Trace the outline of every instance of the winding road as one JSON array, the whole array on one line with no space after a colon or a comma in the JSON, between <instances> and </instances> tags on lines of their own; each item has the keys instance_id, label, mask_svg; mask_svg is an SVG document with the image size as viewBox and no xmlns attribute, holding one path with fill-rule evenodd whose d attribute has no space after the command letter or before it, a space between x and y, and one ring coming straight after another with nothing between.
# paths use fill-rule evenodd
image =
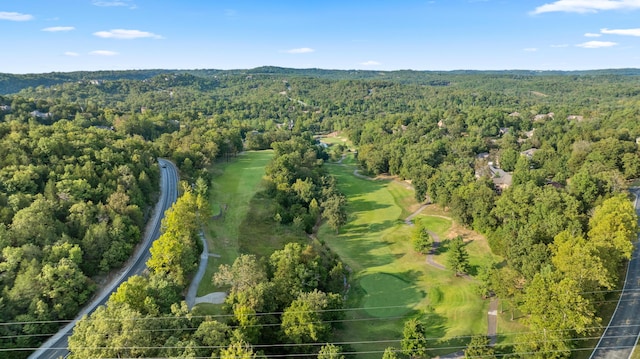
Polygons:
<instances>
[{"instance_id":1,"label":"winding road","mask_svg":"<svg viewBox=\"0 0 640 359\"><path fill-rule=\"evenodd\" d=\"M640 248L636 242L629 265L628 264L624 287L615 311L609 323L592 354L589 359L626 359L630 358L640 335ZM638 206L638 196L640 193L640 188L633 188L629 190L637 197L634 204L636 212L640 215L640 209Z\"/></svg>"},{"instance_id":2,"label":"winding road","mask_svg":"<svg viewBox=\"0 0 640 359\"><path fill-rule=\"evenodd\" d=\"M151 218L146 227L143 241L134 254L117 276L101 290L99 294L79 313L77 317L44 343L40 348L30 355L28 359L51 359L64 358L69 354L68 347L68 339L76 322L80 320L83 316L92 313L99 305L103 305L118 286L132 276L142 274L146 268L146 262L150 256L149 250L152 243L160 236L161 222L166 210L177 200L178 188L178 171L173 163L164 159L158 159L160 166L160 197Z\"/></svg>"}]
</instances>

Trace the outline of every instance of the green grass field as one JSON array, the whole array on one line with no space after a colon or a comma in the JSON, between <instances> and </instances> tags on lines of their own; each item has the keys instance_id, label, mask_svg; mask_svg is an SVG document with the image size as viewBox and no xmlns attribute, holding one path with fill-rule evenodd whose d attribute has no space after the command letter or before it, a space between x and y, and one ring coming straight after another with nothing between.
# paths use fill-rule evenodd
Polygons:
<instances>
[{"instance_id":1,"label":"green grass field","mask_svg":"<svg viewBox=\"0 0 640 359\"><path fill-rule=\"evenodd\" d=\"M214 176L211 186L210 204L214 214L219 214L221 209L226 208L223 215L219 218L210 218L207 224L206 233L211 253L219 254L220 258L210 257L204 279L211 278L221 264L231 264L238 257L239 253L255 254L259 256L270 255L274 250L282 248L288 242L305 240L305 236L295 232L287 227L276 225L273 220L273 204L271 200L259 194L266 166L273 156L273 151L249 151L226 163L217 164L213 170ZM215 287L210 280L206 279L200 283L197 295L201 296L221 289Z\"/></svg>"},{"instance_id":2,"label":"green grass field","mask_svg":"<svg viewBox=\"0 0 640 359\"><path fill-rule=\"evenodd\" d=\"M437 269L426 264L425 256L414 252L409 241L411 228L404 223L404 218L419 206L413 198L413 193L403 182L386 180L366 180L353 176L353 165L328 165L330 171L338 180L339 189L348 196L349 221L337 235L326 226L322 226L319 234L352 270L351 287L348 298L348 306L354 309L347 312L347 320L337 334L336 341L353 343L348 349L360 352L374 352L360 356L366 358L379 358L386 347L391 346L399 348L403 324L409 315L420 315L429 325L429 337L434 338L430 346L436 348L430 355L442 354L456 350L443 348L465 344L456 337L485 333L488 301L483 301L475 292L475 286L471 280L454 277L451 272ZM472 268L489 262L492 257L484 239L467 243ZM432 230L445 238L450 235L451 221L440 217L420 215L420 219Z\"/></svg>"},{"instance_id":3,"label":"green grass field","mask_svg":"<svg viewBox=\"0 0 640 359\"><path fill-rule=\"evenodd\" d=\"M212 171L214 175L211 185L210 203L214 214L218 214L226 204L226 211L220 219L208 219L206 231L211 253L220 254L220 259L210 257L204 278L211 278L213 274L221 264L231 264L239 254L239 240L240 226L249 211L251 200L259 189L264 172L264 168L272 156L272 151L251 151L241 155L229 162L216 164ZM208 280L203 280L198 289L198 296L215 291L213 284Z\"/></svg>"}]
</instances>

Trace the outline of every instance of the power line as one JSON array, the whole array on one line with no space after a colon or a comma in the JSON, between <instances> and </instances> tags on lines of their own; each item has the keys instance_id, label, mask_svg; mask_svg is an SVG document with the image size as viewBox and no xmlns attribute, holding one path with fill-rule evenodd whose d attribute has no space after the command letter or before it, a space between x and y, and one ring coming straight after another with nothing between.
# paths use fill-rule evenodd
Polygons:
<instances>
[{"instance_id":1,"label":"power line","mask_svg":"<svg viewBox=\"0 0 640 359\"><path fill-rule=\"evenodd\" d=\"M500 343L500 346L512 346L525 343L540 343L563 342L572 342L598 339L600 336L584 336L584 337L549 339L535 341L525 340ZM137 346L123 347L125 346L115 347L79 347L78 349L106 350L111 349L180 349L186 347L180 346ZM310 342L304 343L296 343L260 344L252 345L253 348L280 348L300 346L320 346L324 343ZM341 342L335 342L331 344L338 345L369 344L392 343L402 342L403 339L386 339L382 340L359 341ZM568 332L572 330L554 330L540 331L518 332L510 334L520 335L560 332ZM217 345L215 346L192 346L188 348L201 349L219 349L228 347L228 345ZM0 352L36 350L40 348L6 348L0 350ZM442 350L466 348L466 346L446 346L444 347L436 347L430 349L432 350ZM610 336L606 338L635 338L636 334L627 334L629 335ZM448 340L455 339L471 339L477 335L468 335L449 338ZM424 340L436 342L443 338L436 337L428 337ZM66 349L68 348L51 347L50 350ZM617 327L629 327L627 326L614 326ZM603 327L593 327L597 329Z\"/></svg>"},{"instance_id":2,"label":"power line","mask_svg":"<svg viewBox=\"0 0 640 359\"><path fill-rule=\"evenodd\" d=\"M145 316L134 319L137 320L158 320L202 318L232 318L235 314L216 314L212 315L200 315L194 316L190 315L180 316L157 316L159 317ZM348 308L328 309L315 310L316 313L337 312L362 311L380 310L406 308L406 305L399 305L397 306L363 307ZM37 324L52 324L56 323L63 324L67 324L71 322L79 322L74 319L69 320L62 319L58 320L23 321L5 322L0 323L0 327L5 326ZM640 293L640 289L632 290L626 290L620 289L618 290L594 291L577 293L579 294L612 293L621 292L630 293ZM247 316L257 316L282 315L286 311L278 311L276 312L262 312L247 314ZM593 301L590 303L598 303L627 302L637 300L635 299L611 299L609 300ZM86 320L91 321L96 320L88 316L82 320ZM103 320L121 320L119 319L100 319ZM485 301L487 300L479 298L478 301ZM410 310L419 310L417 309L407 308ZM292 314L297 312L288 312Z\"/></svg>"},{"instance_id":3,"label":"power line","mask_svg":"<svg viewBox=\"0 0 640 359\"><path fill-rule=\"evenodd\" d=\"M130 318L136 320L164 320L210 318L221 318L234 317L234 314L216 314L214 315L200 315L194 316L190 315L178 316L162 316L156 317L148 316L144 316L137 318ZM290 311L287 313L310 312L322 313L333 312L342 312L357 311L361 310L365 311L374 310L382 310L403 308L407 308L406 304L397 306L364 307L336 309L325 309L310 311ZM58 323L65 324L73 322L78 322L79 320L72 319L74 320L52 320L30 321L2 322L0 326L2 326L36 324L49 324ZM258 316L281 315L285 313L285 311L279 311L275 312L262 312L247 314L247 316ZM80 320L85 320L89 321L96 320L88 316ZM121 319L99 319L102 320L109 320L116 321Z\"/></svg>"}]
</instances>

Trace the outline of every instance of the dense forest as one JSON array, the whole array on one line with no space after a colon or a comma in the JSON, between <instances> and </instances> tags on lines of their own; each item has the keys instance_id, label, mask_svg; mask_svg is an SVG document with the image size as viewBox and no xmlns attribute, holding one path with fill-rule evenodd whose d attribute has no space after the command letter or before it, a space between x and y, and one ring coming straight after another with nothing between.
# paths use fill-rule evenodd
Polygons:
<instances>
[{"instance_id":1,"label":"dense forest","mask_svg":"<svg viewBox=\"0 0 640 359\"><path fill-rule=\"evenodd\" d=\"M503 348L504 353L554 353L539 357L569 357L577 336L592 334L600 319L604 294L620 285L620 276L637 234L637 217L625 189L640 175L640 156L637 140L640 136L640 73L634 69L585 72L393 72L298 70L265 67L251 70L138 71L0 76L0 186L1 312L2 348L34 347L63 320L71 319L107 273L123 264L138 241L156 191L159 174L155 157L173 158L187 181L210 178L207 170L247 149L274 148L274 160L267 168L270 195L277 204L276 222L310 232L322 217L337 231L346 219L344 199L322 167L330 155L314 142L312 135L342 130L355 145L359 164L369 174L387 173L412 182L418 201L430 201L446 209L460 223L487 236L493 252L506 260L484 269L484 294L492 293L526 314L526 323L532 330L519 347ZM264 259L245 255L216 275L216 281L231 288L226 309L231 318L226 321L192 317L179 299L195 260L193 253L185 253L184 268L174 271L150 271L149 277L134 277L93 318L121 318L102 328L99 320L80 324L70 343L74 357L119 356L232 357L281 340L307 354L320 348L300 344L330 342L331 326L308 327L299 323L333 321L341 305L344 273L339 260L319 242L306 247L292 244ZM197 195L186 188L165 226L165 237L195 238L195 226L172 231L171 217L198 211ZM84 343L99 343L91 335L113 331L123 334L96 346L109 347L118 341L128 343L126 352L84 352ZM168 335L151 337L148 326L160 326ZM130 317L166 318L161 321L126 321ZM299 318L300 309L323 317ZM177 349L169 354L156 350L159 346ZM550 340L537 340L538 333L555 336ZM281 331L257 330L274 325Z\"/></svg>"}]
</instances>

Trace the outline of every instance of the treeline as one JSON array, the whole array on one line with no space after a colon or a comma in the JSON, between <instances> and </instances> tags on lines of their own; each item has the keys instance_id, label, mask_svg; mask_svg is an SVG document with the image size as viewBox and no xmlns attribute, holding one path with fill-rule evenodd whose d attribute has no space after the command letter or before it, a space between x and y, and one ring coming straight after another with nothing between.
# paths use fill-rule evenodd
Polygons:
<instances>
[{"instance_id":1,"label":"treeline","mask_svg":"<svg viewBox=\"0 0 640 359\"><path fill-rule=\"evenodd\" d=\"M111 131L95 128L82 128L69 121L58 121L51 125L36 122L0 121L0 308L0 321L6 323L19 322L23 324L0 326L0 347L5 348L38 346L43 338L42 333L55 333L61 320L71 320L92 295L98 281L113 269L118 268L128 259L141 237L149 207L156 195L159 172L156 160L157 152L140 137L126 137Z\"/></svg>"},{"instance_id":2,"label":"treeline","mask_svg":"<svg viewBox=\"0 0 640 359\"><path fill-rule=\"evenodd\" d=\"M267 166L265 172L267 183L266 192L278 203L274 219L278 222L284 224L292 223L296 227L302 229L308 233L312 233L312 229L323 217L336 232L346 221L346 198L337 190L335 179L329 175L323 165L324 160L328 159L328 155L309 133L302 136L295 136L290 140L282 142L273 142L274 156L271 162Z\"/></svg>"},{"instance_id":3,"label":"treeline","mask_svg":"<svg viewBox=\"0 0 640 359\"><path fill-rule=\"evenodd\" d=\"M184 193L166 213L162 223L163 232L150 248L151 256L147 263L149 270L147 275L131 277L111 295L105 306L101 306L89 316L85 316L75 325L73 334L69 339L69 348L72 358L105 357L181 357L183 347L207 345L194 339L194 343L182 343L195 331L199 333L196 338L215 336L214 327L198 328L204 319L192 319L186 304L180 300L190 278L196 269L201 248L198 238L205 203L206 187L201 180L196 193L188 186L183 186ZM169 346L168 350L160 350L165 346Z\"/></svg>"},{"instance_id":4,"label":"treeline","mask_svg":"<svg viewBox=\"0 0 640 359\"><path fill-rule=\"evenodd\" d=\"M338 258L318 242L303 246L296 243L290 243L267 258L259 259L252 255L240 255L232 265L223 265L213 279L216 285L228 288L229 294L224 302L224 315L198 316L190 312L181 298L189 279L197 264L199 248L196 242L201 223L204 200L201 195L185 187L186 191L167 213L163 223L163 235L152 245L148 276L133 276L113 293L107 303L77 323L69 342L70 358L104 357L254 357L259 353L314 353L319 349L308 343L324 343L331 340L332 322L343 317L342 306L346 272ZM202 185L195 191L202 193Z\"/></svg>"}]
</instances>

